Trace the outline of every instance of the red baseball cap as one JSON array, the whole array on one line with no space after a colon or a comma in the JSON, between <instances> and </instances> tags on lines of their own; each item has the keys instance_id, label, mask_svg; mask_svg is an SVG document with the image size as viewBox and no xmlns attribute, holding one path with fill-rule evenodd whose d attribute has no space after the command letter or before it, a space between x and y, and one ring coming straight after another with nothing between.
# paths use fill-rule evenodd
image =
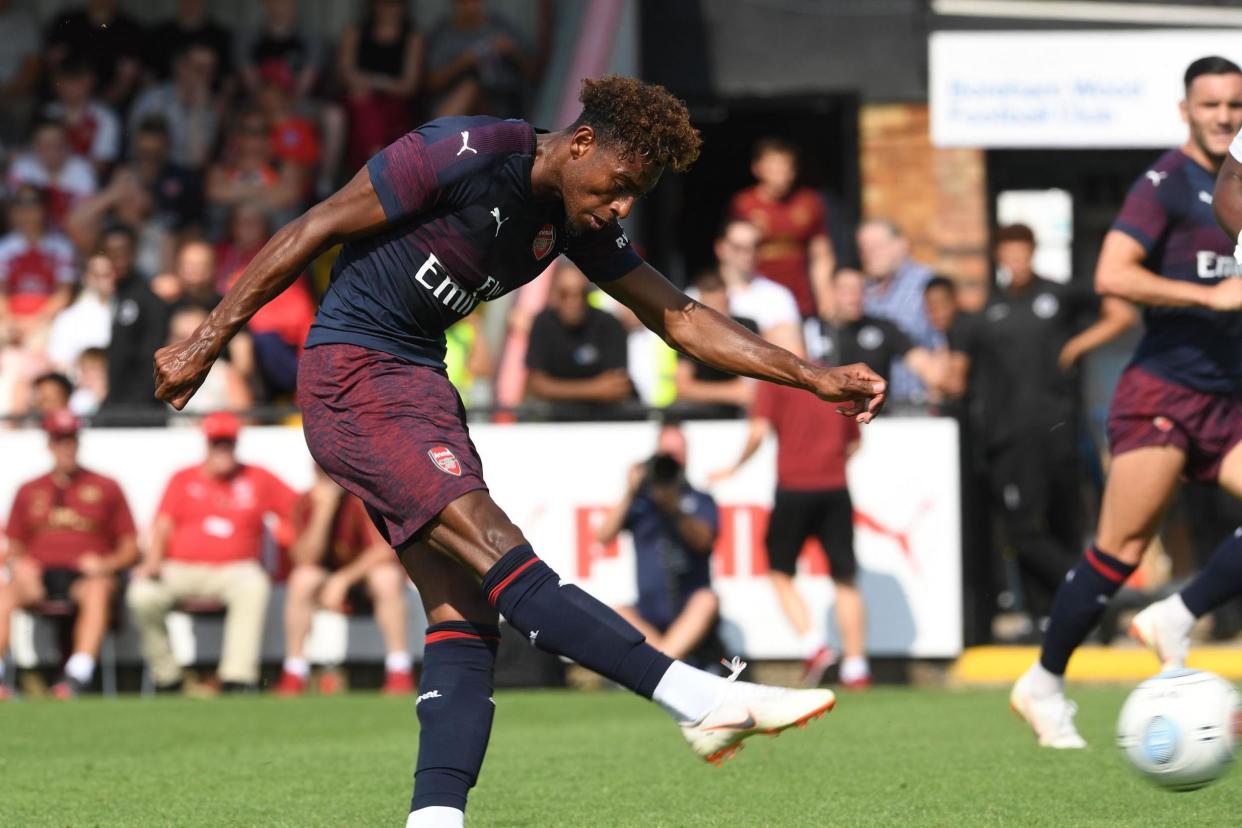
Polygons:
<instances>
[{"instance_id":1,"label":"red baseball cap","mask_svg":"<svg viewBox=\"0 0 1242 828\"><path fill-rule=\"evenodd\" d=\"M241 422L235 414L225 411L213 413L205 417L202 422L202 430L208 441L236 441L241 427Z\"/></svg>"},{"instance_id":2,"label":"red baseball cap","mask_svg":"<svg viewBox=\"0 0 1242 828\"><path fill-rule=\"evenodd\" d=\"M80 430L80 423L77 417L67 409L61 409L45 415L41 424L43 430L51 437L76 437Z\"/></svg>"}]
</instances>

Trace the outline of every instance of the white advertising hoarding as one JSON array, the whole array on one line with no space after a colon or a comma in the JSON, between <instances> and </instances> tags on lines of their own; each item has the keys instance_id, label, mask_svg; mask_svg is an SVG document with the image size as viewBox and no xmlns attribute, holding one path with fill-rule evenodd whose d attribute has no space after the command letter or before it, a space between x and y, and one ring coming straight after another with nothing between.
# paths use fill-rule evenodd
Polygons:
<instances>
[{"instance_id":1,"label":"white advertising hoarding","mask_svg":"<svg viewBox=\"0 0 1242 828\"><path fill-rule=\"evenodd\" d=\"M1216 55L1242 62L1242 38L1236 30L1180 30L1132 31L978 32L936 32L931 35L929 54L929 95L933 144L943 147L1027 148L1084 148L1167 147L1185 142L1187 131L1177 108L1184 95L1182 80L1186 67L1201 56Z\"/></svg>"},{"instance_id":2,"label":"white advertising hoarding","mask_svg":"<svg viewBox=\"0 0 1242 828\"><path fill-rule=\"evenodd\" d=\"M960 539L956 425L952 421L936 419L883 419L864 428L863 447L850 464L861 587L868 602L868 650L877 655L950 658L961 652ZM622 494L629 466L653 453L656 431L651 423L613 424L477 425L471 428L494 497L553 569L609 603L626 603L634 599L634 562L628 538L605 548L593 541L593 528L606 509ZM774 482L774 449L768 443L743 472L712 490L721 508L721 536L713 554L714 585L722 601L722 635L731 649L753 658L793 658L805 655L781 614L766 576L767 562L762 540ZM166 481L175 470L200 460L204 443L196 430L175 428L159 430L88 430L82 435L82 464L120 480L140 527L149 525ZM245 461L263 465L300 490L311 485L311 462L299 429L257 426L243 431L238 452ZM739 454L747 432L744 422L689 423L689 479L700 486L710 472L730 463ZM45 436L36 431L0 432L0 508L5 516L19 483L48 470ZM803 553L798 580L820 625L829 625L833 593L822 552L814 547Z\"/></svg>"}]
</instances>

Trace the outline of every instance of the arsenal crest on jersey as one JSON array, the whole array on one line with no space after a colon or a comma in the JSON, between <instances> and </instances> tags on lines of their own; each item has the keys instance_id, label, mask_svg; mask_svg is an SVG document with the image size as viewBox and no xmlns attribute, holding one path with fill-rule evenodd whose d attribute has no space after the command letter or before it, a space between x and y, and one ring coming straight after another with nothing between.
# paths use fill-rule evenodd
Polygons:
<instances>
[{"instance_id":1,"label":"arsenal crest on jersey","mask_svg":"<svg viewBox=\"0 0 1242 828\"><path fill-rule=\"evenodd\" d=\"M459 477L461 476L461 467L457 459L449 448L442 446L437 446L428 450L428 455L438 468L446 473Z\"/></svg>"},{"instance_id":2,"label":"arsenal crest on jersey","mask_svg":"<svg viewBox=\"0 0 1242 828\"><path fill-rule=\"evenodd\" d=\"M550 223L544 225L538 233L535 238L532 245L532 251L536 260L542 260L555 248L556 235L554 226Z\"/></svg>"}]
</instances>

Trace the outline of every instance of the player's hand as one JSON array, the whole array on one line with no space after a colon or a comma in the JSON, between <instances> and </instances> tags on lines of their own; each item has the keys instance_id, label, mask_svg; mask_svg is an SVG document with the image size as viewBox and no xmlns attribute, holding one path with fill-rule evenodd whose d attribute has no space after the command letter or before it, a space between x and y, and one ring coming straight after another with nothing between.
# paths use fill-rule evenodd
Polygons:
<instances>
[{"instance_id":1,"label":"player's hand","mask_svg":"<svg viewBox=\"0 0 1242 828\"><path fill-rule=\"evenodd\" d=\"M314 484L310 493L311 499L315 507L325 510L334 510L340 502L343 489L331 479L326 477L320 477Z\"/></svg>"},{"instance_id":2,"label":"player's hand","mask_svg":"<svg viewBox=\"0 0 1242 828\"><path fill-rule=\"evenodd\" d=\"M1208 304L1211 309L1222 312L1233 312L1242 311L1242 279L1236 278L1227 278L1211 288L1211 291Z\"/></svg>"},{"instance_id":3,"label":"player's hand","mask_svg":"<svg viewBox=\"0 0 1242 828\"><path fill-rule=\"evenodd\" d=\"M880 376L864 364L858 363L851 365L825 369L816 378L812 391L823 400L830 402L847 402L851 405L837 407L837 412L843 415L855 417L860 424L869 423L879 412L887 399L887 384Z\"/></svg>"},{"instance_id":4,"label":"player's hand","mask_svg":"<svg viewBox=\"0 0 1242 828\"><path fill-rule=\"evenodd\" d=\"M632 392L632 385L627 372L622 369L612 369L602 373L595 378L594 383L597 400L604 402L616 402L628 399Z\"/></svg>"},{"instance_id":5,"label":"player's hand","mask_svg":"<svg viewBox=\"0 0 1242 828\"><path fill-rule=\"evenodd\" d=\"M181 411L204 381L220 351L212 340L195 332L191 337L156 351L154 361L156 397Z\"/></svg>"},{"instance_id":6,"label":"player's hand","mask_svg":"<svg viewBox=\"0 0 1242 828\"><path fill-rule=\"evenodd\" d=\"M723 482L733 477L737 470L735 467L728 467L713 471L708 475L707 480L709 485L715 485Z\"/></svg>"},{"instance_id":7,"label":"player's hand","mask_svg":"<svg viewBox=\"0 0 1242 828\"><path fill-rule=\"evenodd\" d=\"M132 570L131 576L133 580L157 579L160 575L161 565L160 561L156 560L144 560Z\"/></svg>"},{"instance_id":8,"label":"player's hand","mask_svg":"<svg viewBox=\"0 0 1242 828\"><path fill-rule=\"evenodd\" d=\"M1082 349L1078 346L1074 340L1070 340L1062 349L1058 356L1058 366L1061 371L1067 373L1075 366L1082 355Z\"/></svg>"},{"instance_id":9,"label":"player's hand","mask_svg":"<svg viewBox=\"0 0 1242 828\"><path fill-rule=\"evenodd\" d=\"M321 606L330 611L343 612L345 608L347 595L351 585L348 579L343 577L341 573L334 573L326 579L320 591L319 600Z\"/></svg>"}]
</instances>

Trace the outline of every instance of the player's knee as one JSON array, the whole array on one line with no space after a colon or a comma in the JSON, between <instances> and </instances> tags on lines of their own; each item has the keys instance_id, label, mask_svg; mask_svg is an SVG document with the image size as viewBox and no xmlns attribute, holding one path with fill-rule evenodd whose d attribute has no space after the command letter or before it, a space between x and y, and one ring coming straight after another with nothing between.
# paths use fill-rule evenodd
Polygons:
<instances>
[{"instance_id":1,"label":"player's knee","mask_svg":"<svg viewBox=\"0 0 1242 828\"><path fill-rule=\"evenodd\" d=\"M142 618L148 618L161 617L166 614L172 603L165 589L155 582L148 580L141 580L131 583L126 594L126 603L130 611L136 616Z\"/></svg>"},{"instance_id":2,"label":"player's knee","mask_svg":"<svg viewBox=\"0 0 1242 828\"><path fill-rule=\"evenodd\" d=\"M404 593L405 576L403 571L396 565L383 565L375 568L368 572L366 577L368 588L373 598L377 600L390 600L402 598Z\"/></svg>"},{"instance_id":3,"label":"player's knee","mask_svg":"<svg viewBox=\"0 0 1242 828\"><path fill-rule=\"evenodd\" d=\"M301 564L296 566L291 570L288 580L288 593L292 596L304 597L311 594L321 585L327 574L321 567L310 565Z\"/></svg>"}]
</instances>

